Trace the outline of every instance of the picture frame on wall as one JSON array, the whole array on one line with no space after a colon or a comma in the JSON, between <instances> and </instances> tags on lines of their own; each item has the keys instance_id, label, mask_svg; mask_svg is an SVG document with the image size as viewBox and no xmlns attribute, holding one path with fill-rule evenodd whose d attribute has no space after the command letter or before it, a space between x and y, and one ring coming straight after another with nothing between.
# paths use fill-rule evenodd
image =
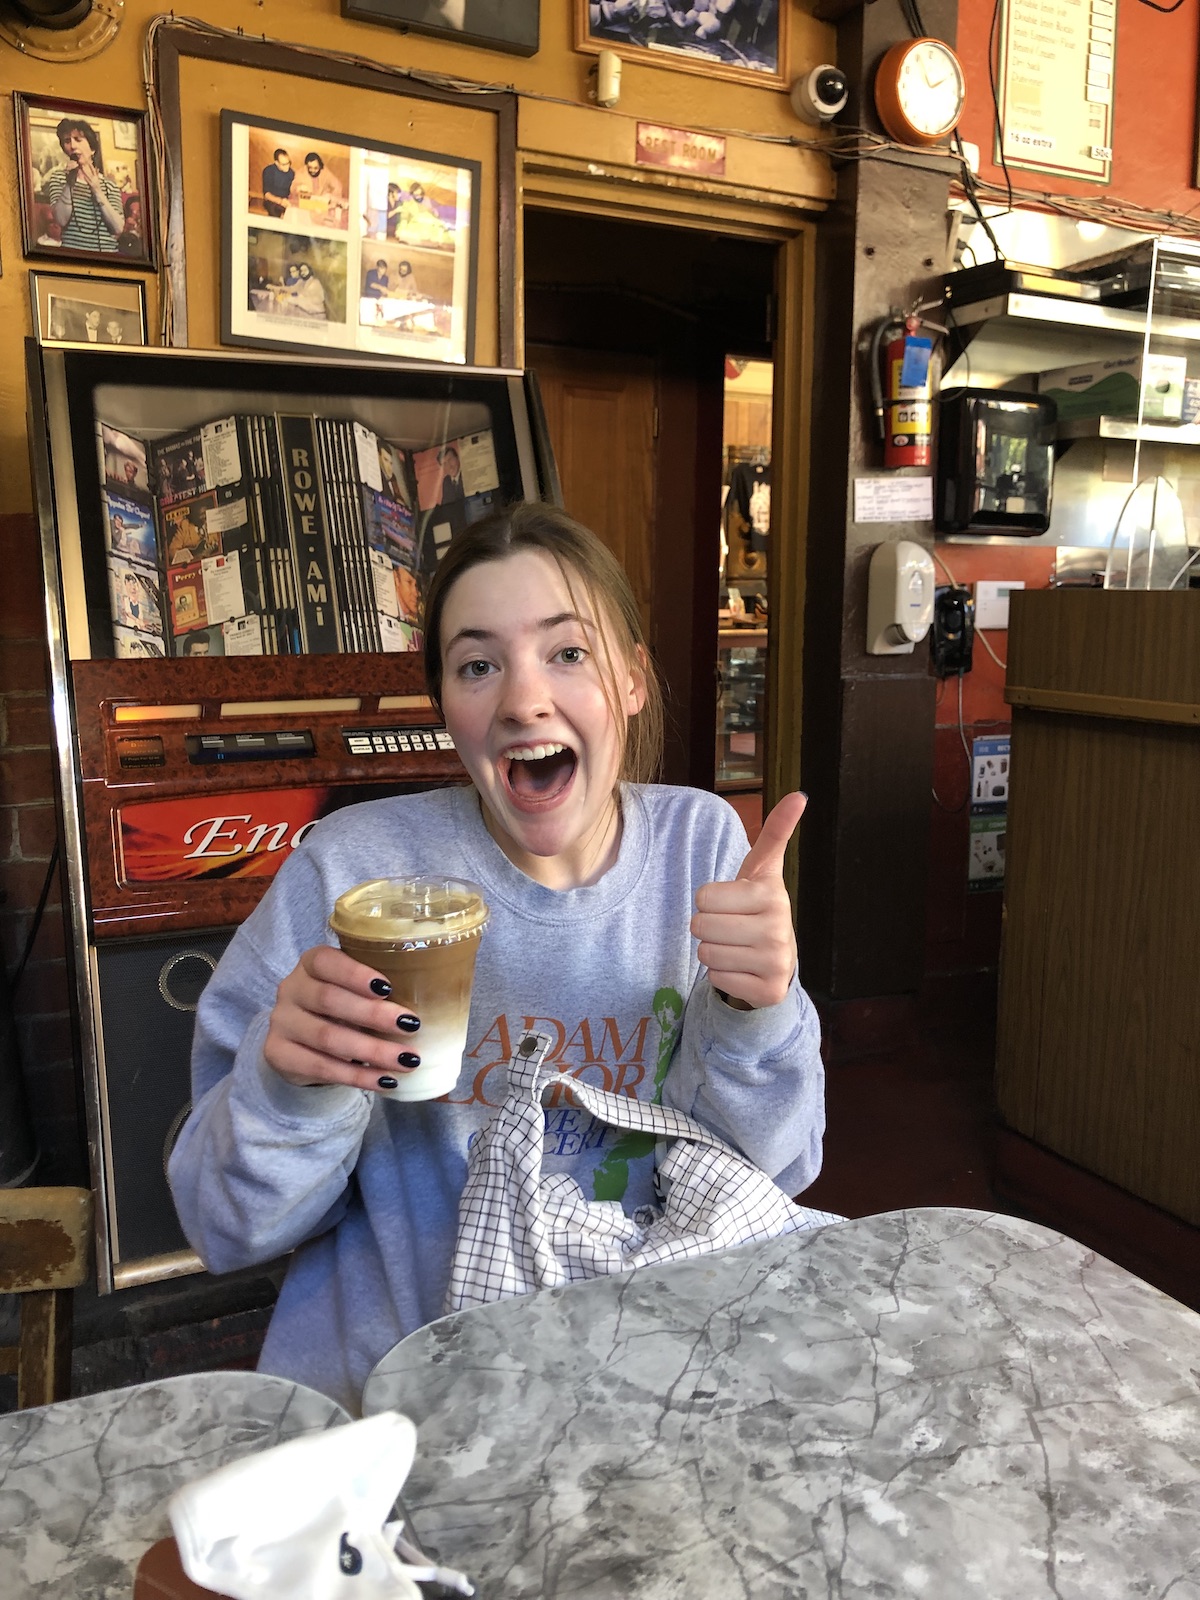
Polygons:
<instances>
[{"instance_id":1,"label":"picture frame on wall","mask_svg":"<svg viewBox=\"0 0 1200 1600\"><path fill-rule=\"evenodd\" d=\"M152 193L144 112L75 101L14 94L24 255L31 258L44 257L153 269L155 265Z\"/></svg>"},{"instance_id":2,"label":"picture frame on wall","mask_svg":"<svg viewBox=\"0 0 1200 1600\"><path fill-rule=\"evenodd\" d=\"M612 49L624 58L695 73L782 88L787 87L789 0L690 0L676 6L668 0L575 0L575 48L589 53Z\"/></svg>"},{"instance_id":3,"label":"picture frame on wall","mask_svg":"<svg viewBox=\"0 0 1200 1600\"><path fill-rule=\"evenodd\" d=\"M283 351L301 348L462 364L473 361L478 242L480 163L466 158L374 142L368 146L347 135L223 110L222 117L222 341Z\"/></svg>"},{"instance_id":4,"label":"picture frame on wall","mask_svg":"<svg viewBox=\"0 0 1200 1600\"><path fill-rule=\"evenodd\" d=\"M147 343L146 298L144 282L140 279L35 271L29 272L34 336L42 343L89 343L110 346L143 346Z\"/></svg>"},{"instance_id":5,"label":"picture frame on wall","mask_svg":"<svg viewBox=\"0 0 1200 1600\"><path fill-rule=\"evenodd\" d=\"M539 47L540 0L343 0L343 15L356 20L381 23L412 31L526 56L536 53Z\"/></svg>"}]
</instances>

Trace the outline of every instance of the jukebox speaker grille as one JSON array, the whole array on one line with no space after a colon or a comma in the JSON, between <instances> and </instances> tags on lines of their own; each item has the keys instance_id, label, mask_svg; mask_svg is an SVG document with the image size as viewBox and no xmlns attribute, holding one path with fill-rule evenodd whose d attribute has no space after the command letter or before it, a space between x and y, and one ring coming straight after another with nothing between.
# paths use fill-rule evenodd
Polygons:
<instances>
[{"instance_id":1,"label":"jukebox speaker grille","mask_svg":"<svg viewBox=\"0 0 1200 1600\"><path fill-rule=\"evenodd\" d=\"M108 1175L114 1258L125 1264L188 1249L176 1215L165 1174L166 1161L190 1105L190 1058L195 1010L202 992L234 930L99 944L96 954L105 1068L103 1112L110 1168Z\"/></svg>"}]
</instances>

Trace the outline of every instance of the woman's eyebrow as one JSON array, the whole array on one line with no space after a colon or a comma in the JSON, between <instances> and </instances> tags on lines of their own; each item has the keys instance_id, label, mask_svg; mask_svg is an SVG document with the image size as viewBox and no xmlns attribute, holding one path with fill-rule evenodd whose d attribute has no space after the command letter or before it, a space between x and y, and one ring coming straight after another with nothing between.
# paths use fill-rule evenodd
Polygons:
<instances>
[{"instance_id":1,"label":"woman's eyebrow","mask_svg":"<svg viewBox=\"0 0 1200 1600\"><path fill-rule=\"evenodd\" d=\"M566 623L575 622L588 629L592 626L591 619L573 611L565 611L540 620L537 624L538 630L547 632ZM476 627L463 627L447 643L445 647L447 653L462 641L475 642L487 642L496 638L496 633L492 630Z\"/></svg>"},{"instance_id":2,"label":"woman's eyebrow","mask_svg":"<svg viewBox=\"0 0 1200 1600\"><path fill-rule=\"evenodd\" d=\"M574 611L565 611L540 621L538 625L541 630L548 631L565 623L575 622L586 628L591 626L591 619Z\"/></svg>"}]
</instances>

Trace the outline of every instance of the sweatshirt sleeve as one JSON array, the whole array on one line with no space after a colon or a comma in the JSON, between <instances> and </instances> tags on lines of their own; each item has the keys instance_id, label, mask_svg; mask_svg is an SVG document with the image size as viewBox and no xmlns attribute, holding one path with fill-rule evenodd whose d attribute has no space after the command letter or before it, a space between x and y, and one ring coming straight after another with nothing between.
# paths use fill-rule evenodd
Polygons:
<instances>
[{"instance_id":1,"label":"sweatshirt sleeve","mask_svg":"<svg viewBox=\"0 0 1200 1600\"><path fill-rule=\"evenodd\" d=\"M812 1003L795 976L788 994L776 1005L748 1012L728 1005L718 994L701 967L688 997L680 1041L664 1085L663 1100L737 1147L792 1197L801 1193L820 1173L825 1122L824 1069L820 1051L820 1025ZM697 872L698 881L728 880L734 877L749 847L743 826L730 806L719 807L718 836L711 855Z\"/></svg>"},{"instance_id":2,"label":"sweatshirt sleeve","mask_svg":"<svg viewBox=\"0 0 1200 1600\"><path fill-rule=\"evenodd\" d=\"M795 979L787 997L777 1005L753 1011L737 1010L722 1000L701 969L687 1003L680 1046L664 1086L663 1100L734 1145L791 1196L799 1195L820 1173L824 1126L824 1070L820 1052L820 1029L813 1004Z\"/></svg>"},{"instance_id":3,"label":"sweatshirt sleeve","mask_svg":"<svg viewBox=\"0 0 1200 1600\"><path fill-rule=\"evenodd\" d=\"M176 1207L186 1236L209 1270L222 1272L273 1259L332 1226L345 1210L347 1189L370 1113L369 1098L357 1089L338 1086L296 1087L275 1073L264 1060L263 1046L278 986L307 948L323 941L324 922L319 867L302 849L285 864L264 900L234 937L201 998L197 1012L192 1065L193 1108L169 1160L169 1176Z\"/></svg>"}]
</instances>

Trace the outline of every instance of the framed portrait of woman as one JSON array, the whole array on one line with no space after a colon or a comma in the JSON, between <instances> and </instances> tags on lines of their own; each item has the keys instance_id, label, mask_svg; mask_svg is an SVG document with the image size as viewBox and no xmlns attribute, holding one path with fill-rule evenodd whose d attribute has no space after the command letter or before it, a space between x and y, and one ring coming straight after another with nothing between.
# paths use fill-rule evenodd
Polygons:
<instances>
[{"instance_id":1,"label":"framed portrait of woman","mask_svg":"<svg viewBox=\"0 0 1200 1600\"><path fill-rule=\"evenodd\" d=\"M14 92L24 255L95 262L110 267L125 265L151 269L155 266L153 212L144 113L74 101L32 97Z\"/></svg>"}]
</instances>

